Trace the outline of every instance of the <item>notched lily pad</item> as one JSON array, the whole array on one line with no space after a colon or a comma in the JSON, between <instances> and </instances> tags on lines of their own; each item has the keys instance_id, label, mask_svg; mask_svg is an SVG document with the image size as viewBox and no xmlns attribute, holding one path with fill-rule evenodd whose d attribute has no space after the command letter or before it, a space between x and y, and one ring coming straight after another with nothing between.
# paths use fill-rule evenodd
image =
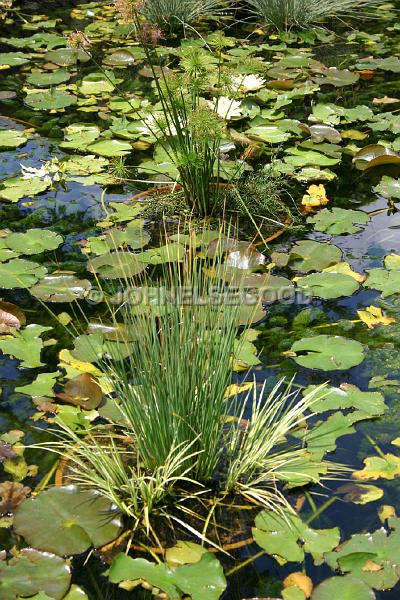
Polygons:
<instances>
[{"instance_id":1,"label":"notched lily pad","mask_svg":"<svg viewBox=\"0 0 400 600\"><path fill-rule=\"evenodd\" d=\"M90 546L99 547L113 540L119 533L121 526L121 518L119 512L111 505L109 501L94 491L83 491L72 485L52 488L40 493L37 497L28 499L17 509L14 519L14 528L17 534L21 536L34 547L47 552L53 552L60 556L78 554L86 551Z\"/></svg>"},{"instance_id":2,"label":"notched lily pad","mask_svg":"<svg viewBox=\"0 0 400 600\"><path fill-rule=\"evenodd\" d=\"M364 358L364 349L362 344L355 340L345 338L340 336L318 335L319 336L306 337L293 343L288 355L292 357L296 363L304 367L312 369L321 369L327 371L349 369L361 363Z\"/></svg>"},{"instance_id":3,"label":"notched lily pad","mask_svg":"<svg viewBox=\"0 0 400 600\"><path fill-rule=\"evenodd\" d=\"M30 293L34 296L45 302L72 302L79 299L85 298L91 289L91 284L89 280L79 278L70 272L58 271L46 276L30 289Z\"/></svg>"}]
</instances>

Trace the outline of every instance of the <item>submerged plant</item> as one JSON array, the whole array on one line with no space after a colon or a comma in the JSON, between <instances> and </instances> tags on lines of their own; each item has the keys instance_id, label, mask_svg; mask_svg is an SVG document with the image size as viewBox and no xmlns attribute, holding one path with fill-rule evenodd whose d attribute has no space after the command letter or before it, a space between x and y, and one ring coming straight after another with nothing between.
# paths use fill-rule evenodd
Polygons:
<instances>
[{"instance_id":1,"label":"submerged plant","mask_svg":"<svg viewBox=\"0 0 400 600\"><path fill-rule=\"evenodd\" d=\"M294 27L305 27L322 22L327 19L337 18L344 19L353 17L358 19L368 17L368 10L377 5L380 0L246 0L252 11L267 24L280 31L287 31Z\"/></svg>"}]
</instances>

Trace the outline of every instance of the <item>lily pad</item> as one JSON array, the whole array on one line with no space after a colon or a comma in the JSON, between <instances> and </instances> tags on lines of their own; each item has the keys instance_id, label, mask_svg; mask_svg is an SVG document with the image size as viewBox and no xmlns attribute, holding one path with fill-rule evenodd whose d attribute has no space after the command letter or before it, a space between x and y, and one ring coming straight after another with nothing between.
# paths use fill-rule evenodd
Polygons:
<instances>
[{"instance_id":1,"label":"lily pad","mask_svg":"<svg viewBox=\"0 0 400 600\"><path fill-rule=\"evenodd\" d=\"M319 271L341 261L342 255L342 251L336 246L326 243L322 243L311 240L301 240L292 247L289 258L289 265L291 269L302 273L306 273L310 271Z\"/></svg>"},{"instance_id":2,"label":"lily pad","mask_svg":"<svg viewBox=\"0 0 400 600\"><path fill-rule=\"evenodd\" d=\"M273 144L283 142L287 140L291 137L290 133L282 131L278 126L270 124L272 125L262 125L253 127L247 130L245 133L250 139L254 139L259 140Z\"/></svg>"},{"instance_id":3,"label":"lily pad","mask_svg":"<svg viewBox=\"0 0 400 600\"><path fill-rule=\"evenodd\" d=\"M17 510L14 517L14 530L34 547L47 552L53 552L61 556L79 554L87 550L90 546L99 547L113 540L119 533L121 526L121 519L120 515L107 499L94 491L82 491L73 485L47 489L36 497L30 498L24 501ZM45 522L47 527L42 527Z\"/></svg>"},{"instance_id":4,"label":"lily pad","mask_svg":"<svg viewBox=\"0 0 400 600\"><path fill-rule=\"evenodd\" d=\"M24 386L16 387L15 391L32 397L53 396L53 388L56 383L56 379L61 375L58 371L53 373L43 373L39 374L35 380L31 383Z\"/></svg>"},{"instance_id":5,"label":"lily pad","mask_svg":"<svg viewBox=\"0 0 400 600\"><path fill-rule=\"evenodd\" d=\"M293 357L296 363L304 367L312 369L319 369L327 371L349 369L361 363L364 358L364 352L363 345L357 341L339 336L321 335L303 338L293 343L290 352L290 356L294 353Z\"/></svg>"},{"instance_id":6,"label":"lily pad","mask_svg":"<svg viewBox=\"0 0 400 600\"><path fill-rule=\"evenodd\" d=\"M88 264L88 270L93 273L98 273L102 278L109 279L128 278L136 275L142 272L146 267L146 263L138 260L137 256L129 252L110 252L91 259ZM0 266L0 273L1 271L1 264Z\"/></svg>"},{"instance_id":7,"label":"lily pad","mask_svg":"<svg viewBox=\"0 0 400 600\"><path fill-rule=\"evenodd\" d=\"M59 84L65 82L69 80L71 76L65 69L56 69L58 70L47 72L43 72L31 73L27 78L27 83L36 87L48 87Z\"/></svg>"},{"instance_id":8,"label":"lily pad","mask_svg":"<svg viewBox=\"0 0 400 600\"><path fill-rule=\"evenodd\" d=\"M327 299L331 299L346 296L350 296L358 290L359 286L358 282L352 276L339 273L327 272L315 273L297 279L297 286L302 290L305 295L309 296L309 295Z\"/></svg>"},{"instance_id":9,"label":"lily pad","mask_svg":"<svg viewBox=\"0 0 400 600\"><path fill-rule=\"evenodd\" d=\"M369 220L369 216L363 211L348 209L348 210L335 207L330 210L326 208L320 211L315 215L308 218L306 222L314 224L314 228L318 231L324 232L333 235L340 235L346 233L355 233L361 230L360 225L365 225Z\"/></svg>"},{"instance_id":10,"label":"lily pad","mask_svg":"<svg viewBox=\"0 0 400 600\"><path fill-rule=\"evenodd\" d=\"M311 597L311 600L332 600L333 598L337 598L341 600L375 600L376 596L372 589L362 581L351 576L346 576L344 577L332 577L324 581L315 588Z\"/></svg>"},{"instance_id":11,"label":"lily pad","mask_svg":"<svg viewBox=\"0 0 400 600\"><path fill-rule=\"evenodd\" d=\"M112 139L103 139L94 142L87 146L87 150L97 155L106 157L110 157L123 156L128 154L132 151L132 147L130 143L122 140Z\"/></svg>"},{"instance_id":12,"label":"lily pad","mask_svg":"<svg viewBox=\"0 0 400 600\"><path fill-rule=\"evenodd\" d=\"M63 90L53 89L47 91L30 93L25 98L25 103L34 110L59 110L75 104L77 101L77 97Z\"/></svg>"},{"instance_id":13,"label":"lily pad","mask_svg":"<svg viewBox=\"0 0 400 600\"><path fill-rule=\"evenodd\" d=\"M0 560L0 597L4 600L15 600L18 596L26 597L30 597L39 592L44 592L51 598L55 600L61 600L65 595L70 585L71 575L70 568L64 560L58 556L45 552L41 552L32 548L23 548L18 554L7 562Z\"/></svg>"},{"instance_id":14,"label":"lily pad","mask_svg":"<svg viewBox=\"0 0 400 600\"><path fill-rule=\"evenodd\" d=\"M226 582L220 562L211 553L205 552L196 563L180 566L173 570L164 563L155 564L141 558L134 559L121 553L114 560L109 572L109 580L113 583L120 583L125 580L132 581L143 580L152 586L166 592L171 600L179 600L183 594L188 595L194 600L218 600L226 587Z\"/></svg>"},{"instance_id":15,"label":"lily pad","mask_svg":"<svg viewBox=\"0 0 400 600\"><path fill-rule=\"evenodd\" d=\"M91 283L86 279L81 279L77 277L69 272L64 272L58 271L54 273L46 276L30 289L30 293L41 300L47 302L71 302L86 297L91 288Z\"/></svg>"},{"instance_id":16,"label":"lily pad","mask_svg":"<svg viewBox=\"0 0 400 600\"><path fill-rule=\"evenodd\" d=\"M24 54L20 52L11 52L9 53L0 53L0 66L20 66L26 64L30 61L29 55Z\"/></svg>"},{"instance_id":17,"label":"lily pad","mask_svg":"<svg viewBox=\"0 0 400 600\"><path fill-rule=\"evenodd\" d=\"M312 406L312 412L319 413L340 409L356 409L365 413L369 416L381 416L385 411L386 407L383 395L378 392L365 392L353 385L347 383L343 383L338 387L325 388L316 392L314 398L315 401ZM305 395L315 390L319 386L311 385L306 388L303 393Z\"/></svg>"},{"instance_id":18,"label":"lily pad","mask_svg":"<svg viewBox=\"0 0 400 600\"><path fill-rule=\"evenodd\" d=\"M339 543L340 533L338 528L317 530L313 529L303 522L297 514L286 511L282 514L274 511L263 510L255 517L255 526L252 530L255 541L266 551L284 562L299 562L303 560L305 553L311 553L317 565L322 561L323 553L333 549Z\"/></svg>"},{"instance_id":19,"label":"lily pad","mask_svg":"<svg viewBox=\"0 0 400 600\"><path fill-rule=\"evenodd\" d=\"M346 69L340 70L335 67L331 67L326 69L316 70L317 74L312 77L314 81L320 85L332 85L336 87L340 87L350 85L352 85L357 82L360 76L359 73Z\"/></svg>"},{"instance_id":20,"label":"lily pad","mask_svg":"<svg viewBox=\"0 0 400 600\"><path fill-rule=\"evenodd\" d=\"M3 180L0 182L4 187L0 191L0 199L12 202L16 202L24 198L36 196L38 194L47 190L50 186L51 182L38 177L27 179L22 178L24 177L15 177Z\"/></svg>"},{"instance_id":21,"label":"lily pad","mask_svg":"<svg viewBox=\"0 0 400 600\"><path fill-rule=\"evenodd\" d=\"M400 292L400 270L388 270L381 268L377 268L375 269L367 270L368 276L367 280L364 283L364 287L375 289L381 291L384 298ZM1 264L0 269L1 271Z\"/></svg>"},{"instance_id":22,"label":"lily pad","mask_svg":"<svg viewBox=\"0 0 400 600\"><path fill-rule=\"evenodd\" d=\"M389 453L382 456L376 456L364 458L364 468L361 470L353 472L353 478L360 480L376 480L380 478L392 480L400 476L400 457L399 457Z\"/></svg>"},{"instance_id":23,"label":"lily pad","mask_svg":"<svg viewBox=\"0 0 400 600\"><path fill-rule=\"evenodd\" d=\"M378 500L383 497L384 493L383 489L373 485L349 483L339 487L335 492L342 495L344 501L362 505Z\"/></svg>"},{"instance_id":24,"label":"lily pad","mask_svg":"<svg viewBox=\"0 0 400 600\"><path fill-rule=\"evenodd\" d=\"M84 49L68 47L50 51L45 55L45 61L51 62L60 66L66 67L74 65L78 62L87 62L91 59L90 54L83 50Z\"/></svg>"},{"instance_id":25,"label":"lily pad","mask_svg":"<svg viewBox=\"0 0 400 600\"><path fill-rule=\"evenodd\" d=\"M105 71L104 73L100 72L91 73L83 78L78 88L80 93L84 95L99 95L108 93L112 92L115 88L113 81L116 81L112 71Z\"/></svg>"},{"instance_id":26,"label":"lily pad","mask_svg":"<svg viewBox=\"0 0 400 600\"><path fill-rule=\"evenodd\" d=\"M30 287L46 274L46 268L36 263L23 259L16 258L6 263L0 263L0 287L5 289L22 288L28 288Z\"/></svg>"},{"instance_id":27,"label":"lily pad","mask_svg":"<svg viewBox=\"0 0 400 600\"><path fill-rule=\"evenodd\" d=\"M39 229L30 229L23 233L12 233L7 236L6 243L10 249L25 255L30 255L37 254L42 252L56 249L63 242L63 238L58 234L51 230Z\"/></svg>"},{"instance_id":28,"label":"lily pad","mask_svg":"<svg viewBox=\"0 0 400 600\"><path fill-rule=\"evenodd\" d=\"M13 336L4 339L0 339L0 348L3 353L12 355L21 362L21 367L34 368L44 366L40 359L41 353L43 346L43 341L40 337L43 332L53 329L51 327L47 327L36 324L30 324L23 330L13 332Z\"/></svg>"},{"instance_id":29,"label":"lily pad","mask_svg":"<svg viewBox=\"0 0 400 600\"><path fill-rule=\"evenodd\" d=\"M10 129L6 130L0 130L0 149L7 148L16 148L26 143L28 139L26 135L25 135L23 131Z\"/></svg>"},{"instance_id":30,"label":"lily pad","mask_svg":"<svg viewBox=\"0 0 400 600\"><path fill-rule=\"evenodd\" d=\"M386 175L382 177L382 178L379 184L373 188L373 191L382 196L386 198L393 198L400 201L400 180Z\"/></svg>"}]
</instances>

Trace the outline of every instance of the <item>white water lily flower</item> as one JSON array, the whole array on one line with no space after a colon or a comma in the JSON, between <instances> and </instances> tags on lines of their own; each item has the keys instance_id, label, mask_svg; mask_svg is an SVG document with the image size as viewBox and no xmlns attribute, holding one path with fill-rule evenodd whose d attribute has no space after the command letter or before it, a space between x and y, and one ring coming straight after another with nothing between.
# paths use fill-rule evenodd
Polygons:
<instances>
[{"instance_id":1,"label":"white water lily flower","mask_svg":"<svg viewBox=\"0 0 400 600\"><path fill-rule=\"evenodd\" d=\"M22 179L26 180L40 178L38 179L43 179L44 182L51 184L55 182L59 182L61 178L60 173L62 170L61 166L57 158L56 158L51 161L48 161L39 168L30 167L20 163L22 175Z\"/></svg>"},{"instance_id":2,"label":"white water lily flower","mask_svg":"<svg viewBox=\"0 0 400 600\"><path fill-rule=\"evenodd\" d=\"M241 102L229 98L224 96L222 96L217 99L213 97L213 102L209 102L210 107L222 118L226 120L230 120L234 118L242 116Z\"/></svg>"},{"instance_id":3,"label":"white water lily flower","mask_svg":"<svg viewBox=\"0 0 400 600\"><path fill-rule=\"evenodd\" d=\"M239 88L245 93L253 91L257 91L265 85L266 81L263 77L257 75L252 74L241 77L237 75L234 79L234 82L237 86Z\"/></svg>"},{"instance_id":4,"label":"white water lily flower","mask_svg":"<svg viewBox=\"0 0 400 600\"><path fill-rule=\"evenodd\" d=\"M26 180L30 179L39 178L44 178L48 176L48 172L45 165L41 166L39 169L37 168L26 166L22 164L20 164L22 173L22 179Z\"/></svg>"}]
</instances>

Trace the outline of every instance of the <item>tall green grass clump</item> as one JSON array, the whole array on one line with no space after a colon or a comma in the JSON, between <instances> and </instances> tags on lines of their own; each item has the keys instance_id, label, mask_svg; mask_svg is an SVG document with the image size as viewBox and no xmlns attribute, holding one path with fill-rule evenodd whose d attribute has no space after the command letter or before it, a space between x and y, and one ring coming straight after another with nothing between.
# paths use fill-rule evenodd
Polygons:
<instances>
[{"instance_id":1,"label":"tall green grass clump","mask_svg":"<svg viewBox=\"0 0 400 600\"><path fill-rule=\"evenodd\" d=\"M203 18L213 17L217 16L221 8L221 0L144 0L141 7L141 11L148 21L158 26L163 30L173 31L180 28L185 25L189 25Z\"/></svg>"},{"instance_id":2,"label":"tall green grass clump","mask_svg":"<svg viewBox=\"0 0 400 600\"><path fill-rule=\"evenodd\" d=\"M327 20L337 18L343 20L353 18L361 19L370 16L369 10L378 5L380 0L247 0L247 3L254 14L268 25L280 31L287 31L295 27L301 27L306 28L315 24L322 23Z\"/></svg>"}]
</instances>

